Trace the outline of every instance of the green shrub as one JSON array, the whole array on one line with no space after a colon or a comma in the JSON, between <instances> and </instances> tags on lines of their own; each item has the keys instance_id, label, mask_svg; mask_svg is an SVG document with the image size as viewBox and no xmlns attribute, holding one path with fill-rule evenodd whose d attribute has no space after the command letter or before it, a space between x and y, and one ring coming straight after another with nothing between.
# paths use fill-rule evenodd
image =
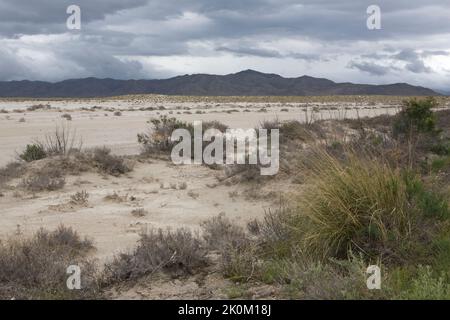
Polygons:
<instances>
[{"instance_id":1,"label":"green shrub","mask_svg":"<svg viewBox=\"0 0 450 320\"><path fill-rule=\"evenodd\" d=\"M436 132L436 118L433 112L433 108L437 107L437 102L433 97L421 100L413 99L404 101L402 110L398 115L396 120L394 123L394 129L393 131L395 136L404 135L402 136L414 135L421 133L432 133Z\"/></svg>"},{"instance_id":2,"label":"green shrub","mask_svg":"<svg viewBox=\"0 0 450 320\"><path fill-rule=\"evenodd\" d=\"M406 290L400 293L398 297L399 299L416 300L450 300L450 285L446 279L444 275L437 276L433 275L431 267L427 266L419 266L418 274L412 279L412 285Z\"/></svg>"},{"instance_id":3,"label":"green shrub","mask_svg":"<svg viewBox=\"0 0 450 320\"><path fill-rule=\"evenodd\" d=\"M30 162L42 159L47 157L47 154L42 144L28 144L25 149L19 156L21 159L27 162Z\"/></svg>"},{"instance_id":4,"label":"green shrub","mask_svg":"<svg viewBox=\"0 0 450 320\"><path fill-rule=\"evenodd\" d=\"M405 184L406 182L407 191L411 204L420 212L423 217L444 220L450 218L450 212L446 198L436 192L431 191L427 189L423 182L416 177L409 175L405 175L404 178Z\"/></svg>"}]
</instances>

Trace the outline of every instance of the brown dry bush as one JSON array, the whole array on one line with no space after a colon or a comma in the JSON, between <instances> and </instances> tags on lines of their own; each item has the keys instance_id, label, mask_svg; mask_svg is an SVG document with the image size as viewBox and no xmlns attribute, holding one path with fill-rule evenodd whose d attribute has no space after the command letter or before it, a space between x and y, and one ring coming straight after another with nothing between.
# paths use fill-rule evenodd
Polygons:
<instances>
[{"instance_id":1,"label":"brown dry bush","mask_svg":"<svg viewBox=\"0 0 450 320\"><path fill-rule=\"evenodd\" d=\"M88 193L84 190L79 192L78 192L71 196L70 198L70 202L75 205L86 205L88 201L89 197L89 193Z\"/></svg>"},{"instance_id":2,"label":"brown dry bush","mask_svg":"<svg viewBox=\"0 0 450 320\"><path fill-rule=\"evenodd\" d=\"M202 223L203 233L203 238L210 249L217 250L226 250L228 246L239 246L243 244L248 241L244 229L234 224L227 218L223 215L218 216L213 218Z\"/></svg>"},{"instance_id":3,"label":"brown dry bush","mask_svg":"<svg viewBox=\"0 0 450 320\"><path fill-rule=\"evenodd\" d=\"M106 265L103 276L103 283L107 284L111 284L126 280L132 280L144 276L150 275L160 271L167 272L174 275L192 274L196 269L204 267L207 264L206 251L202 248L201 241L187 229L179 229L175 231L158 229L157 231L152 229L146 233L142 234L140 240L138 247L131 253L124 253L116 256L113 262Z\"/></svg>"},{"instance_id":4,"label":"brown dry bush","mask_svg":"<svg viewBox=\"0 0 450 320\"><path fill-rule=\"evenodd\" d=\"M77 137L76 130L71 129L70 125L64 123L56 126L53 132L49 133L45 136L44 142L37 141L37 144L44 146L46 153L50 156L55 155L66 156L73 152L79 152L82 147L82 139Z\"/></svg>"},{"instance_id":5,"label":"brown dry bush","mask_svg":"<svg viewBox=\"0 0 450 320\"><path fill-rule=\"evenodd\" d=\"M9 240L0 244L0 299L84 299L100 297L96 279L96 271L94 265L84 258L85 254L93 248L92 242L86 239L81 239L79 235L70 228L61 226L55 231L51 232L41 229L31 239L21 240ZM82 290L69 290L66 285L67 277L67 268L71 265L79 265L82 271L81 284Z\"/></svg>"},{"instance_id":6,"label":"brown dry bush","mask_svg":"<svg viewBox=\"0 0 450 320\"><path fill-rule=\"evenodd\" d=\"M12 163L8 163L5 167L1 168L0 169L0 187L5 184L9 181L13 179L18 178L24 173L25 169L23 163L19 162L10 162Z\"/></svg>"},{"instance_id":7,"label":"brown dry bush","mask_svg":"<svg viewBox=\"0 0 450 320\"><path fill-rule=\"evenodd\" d=\"M131 214L133 215L131 216L138 217L143 217L147 215L149 213L143 208L140 208L132 210Z\"/></svg>"},{"instance_id":8,"label":"brown dry bush","mask_svg":"<svg viewBox=\"0 0 450 320\"><path fill-rule=\"evenodd\" d=\"M111 149L104 147L102 148L96 148L89 152L87 154L92 163L94 167L97 167L100 171L111 175L116 176L130 172L133 169L128 165L126 164L123 158L115 155L111 155Z\"/></svg>"},{"instance_id":9,"label":"brown dry bush","mask_svg":"<svg viewBox=\"0 0 450 320\"><path fill-rule=\"evenodd\" d=\"M48 191L53 191L64 188L65 182L65 178L63 172L58 168L50 166L47 166L31 173L28 177L23 179L21 186L26 189L33 192Z\"/></svg>"}]
</instances>

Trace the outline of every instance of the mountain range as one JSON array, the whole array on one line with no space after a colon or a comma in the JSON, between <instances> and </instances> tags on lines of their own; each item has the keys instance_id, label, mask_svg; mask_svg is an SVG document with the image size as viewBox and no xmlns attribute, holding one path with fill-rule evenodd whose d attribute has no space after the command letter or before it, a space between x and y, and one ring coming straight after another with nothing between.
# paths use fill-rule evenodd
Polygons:
<instances>
[{"instance_id":1,"label":"mountain range","mask_svg":"<svg viewBox=\"0 0 450 320\"><path fill-rule=\"evenodd\" d=\"M327 79L304 76L296 78L285 78L279 75L263 73L251 70L247 70L238 73L226 75L214 75L202 74L184 75L162 80L123 80L91 78L66 80L54 83L39 81L0 81L0 97L26 97L41 98L62 97L71 98L115 96L133 94L191 95L196 96L314 96L337 95L385 95L408 96L434 96L440 94L430 89L402 83L383 85L376 85L345 83L337 83Z\"/></svg>"}]
</instances>

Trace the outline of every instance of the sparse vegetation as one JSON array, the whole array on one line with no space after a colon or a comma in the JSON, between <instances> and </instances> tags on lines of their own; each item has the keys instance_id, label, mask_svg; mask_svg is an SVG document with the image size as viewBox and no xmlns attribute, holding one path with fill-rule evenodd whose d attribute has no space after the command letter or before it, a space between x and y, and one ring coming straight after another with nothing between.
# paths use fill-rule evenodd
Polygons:
<instances>
[{"instance_id":1,"label":"sparse vegetation","mask_svg":"<svg viewBox=\"0 0 450 320\"><path fill-rule=\"evenodd\" d=\"M450 299L450 192L449 111L433 112L436 104L431 100L408 100L399 115L353 120L311 120L319 107L309 105L307 124L296 121L265 121L259 125L269 130L280 129L281 171L271 180L261 179L259 167L247 165L232 166L213 172L217 177L216 183L206 185L222 193L225 200L232 201L230 211L244 200L271 202L277 209L267 209L263 218L250 221L246 229L221 214L201 224L201 230L198 234L187 229L167 230L151 229L143 233L135 250L118 254L100 273L86 258L86 253L93 248L91 241L81 239L73 230L63 227L54 232L41 231L29 240L23 240L21 226L17 225L17 239L0 242L0 298L66 299L77 298L101 298L105 292L116 292L126 286L134 291L134 286L163 278L192 281L201 287L204 279L212 275L228 279L232 286L223 290L230 298L254 298L250 288L261 285L278 290L270 291L269 298L306 299ZM155 205L155 217L159 214L157 207L169 209L168 202L164 197L178 197L211 202L218 211L226 210L223 203L202 193L201 185L189 175L158 177L141 167L152 161L139 156L139 173L116 179L104 175L118 176L130 172L132 161L124 157L114 156L107 147L83 151L70 147L56 148L63 151L52 153L44 142L39 152L30 144L20 156L21 161L0 169L0 187L5 186L2 201L20 197L26 202L25 193L13 189L14 178L23 180L18 186L32 192L57 190L65 186L65 175L94 169L102 174L108 185L118 185L118 191L104 197L104 207L120 206L121 219L130 219L125 232L133 232L146 226L149 202L159 197L153 196L155 186L160 185L162 199ZM190 125L172 118L163 117L152 123L154 131L138 138L147 152L169 152L171 130L177 127L192 129ZM82 191L52 196L67 200L54 206L74 211L98 198L90 199L81 183L75 184ZM83 291L68 291L65 286L67 275L65 271L68 264L83 264ZM382 290L367 290L367 265L380 265L382 272ZM145 191L126 183L124 187L120 183L136 176L145 184ZM217 121L205 125L224 131L228 128ZM226 187L245 181L236 190ZM256 111L264 104L251 107Z\"/></svg>"},{"instance_id":2,"label":"sparse vegetation","mask_svg":"<svg viewBox=\"0 0 450 320\"><path fill-rule=\"evenodd\" d=\"M89 299L99 297L94 265L84 258L85 253L93 248L92 241L85 239L81 239L79 235L70 228L61 226L56 230L51 232L41 229L31 238L27 240L9 240L0 244L0 299ZM66 269L71 265L78 265L83 267L82 290L69 290L66 285L67 275Z\"/></svg>"}]
</instances>

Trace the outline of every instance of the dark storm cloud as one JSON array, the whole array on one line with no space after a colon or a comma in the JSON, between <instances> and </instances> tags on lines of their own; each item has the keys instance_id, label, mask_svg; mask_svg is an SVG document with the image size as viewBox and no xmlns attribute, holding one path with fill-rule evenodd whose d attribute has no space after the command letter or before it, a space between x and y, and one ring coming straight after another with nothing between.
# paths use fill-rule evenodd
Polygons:
<instances>
[{"instance_id":1,"label":"dark storm cloud","mask_svg":"<svg viewBox=\"0 0 450 320\"><path fill-rule=\"evenodd\" d=\"M122 10L140 6L146 4L148 0L97 0L93 1L85 0L39 0L35 1L25 0L1 0L0 3L0 33L7 36L12 36L18 34L26 34L53 33L66 32L65 25L67 18L66 9L71 5L79 5L82 9L82 16L83 22L87 23L92 21L104 19L106 15L115 13Z\"/></svg>"},{"instance_id":2,"label":"dark storm cloud","mask_svg":"<svg viewBox=\"0 0 450 320\"><path fill-rule=\"evenodd\" d=\"M216 51L222 52L226 52L234 54L238 56L251 56L271 58L291 58L300 60L311 61L316 61L321 60L321 56L316 54L294 53L288 53L284 54L279 52L280 51L275 50L245 46L240 46L238 47L217 47Z\"/></svg>"},{"instance_id":3,"label":"dark storm cloud","mask_svg":"<svg viewBox=\"0 0 450 320\"><path fill-rule=\"evenodd\" d=\"M376 63L370 62L365 62L351 61L348 65L349 68L356 69L376 76L380 76L388 74L392 69L392 67L383 66Z\"/></svg>"}]
</instances>

